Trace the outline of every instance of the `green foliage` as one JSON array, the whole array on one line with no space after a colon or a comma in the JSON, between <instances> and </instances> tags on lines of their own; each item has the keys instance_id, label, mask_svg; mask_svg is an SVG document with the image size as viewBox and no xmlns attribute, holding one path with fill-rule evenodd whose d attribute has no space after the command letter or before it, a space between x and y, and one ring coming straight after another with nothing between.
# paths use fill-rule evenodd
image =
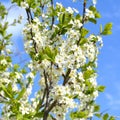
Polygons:
<instances>
[{"instance_id":1,"label":"green foliage","mask_svg":"<svg viewBox=\"0 0 120 120\"><path fill-rule=\"evenodd\" d=\"M16 97L17 100L21 99L26 91L26 88L22 88L22 89L18 94L17 99Z\"/></svg>"},{"instance_id":2,"label":"green foliage","mask_svg":"<svg viewBox=\"0 0 120 120\"><path fill-rule=\"evenodd\" d=\"M108 35L112 34L112 30L111 32L112 28L112 23L107 23L104 27L103 31L102 29L102 25L100 29L101 29L100 32L101 30L101 35Z\"/></svg>"},{"instance_id":3,"label":"green foliage","mask_svg":"<svg viewBox=\"0 0 120 120\"><path fill-rule=\"evenodd\" d=\"M20 5L23 0L11 0L12 3L17 3L18 6L20 6Z\"/></svg>"},{"instance_id":4,"label":"green foliage","mask_svg":"<svg viewBox=\"0 0 120 120\"><path fill-rule=\"evenodd\" d=\"M96 112L100 111L100 106L96 104L94 106L94 112Z\"/></svg>"},{"instance_id":5,"label":"green foliage","mask_svg":"<svg viewBox=\"0 0 120 120\"><path fill-rule=\"evenodd\" d=\"M101 18L101 15L100 14L94 6L90 6L89 9L90 10L94 13L96 19L97 18Z\"/></svg>"},{"instance_id":6,"label":"green foliage","mask_svg":"<svg viewBox=\"0 0 120 120\"><path fill-rule=\"evenodd\" d=\"M81 37L84 38L89 32L86 28L82 28L81 33Z\"/></svg>"},{"instance_id":7,"label":"green foliage","mask_svg":"<svg viewBox=\"0 0 120 120\"><path fill-rule=\"evenodd\" d=\"M107 113L102 116L102 120L115 120L115 117L111 116Z\"/></svg>"},{"instance_id":8,"label":"green foliage","mask_svg":"<svg viewBox=\"0 0 120 120\"><path fill-rule=\"evenodd\" d=\"M66 33L71 30L77 31L80 42L76 45L82 48L85 43L89 43L89 39L86 37L89 32L83 25L88 22L97 23L97 18L99 18L102 16L100 14L94 6L89 6L89 10L93 12L95 18L89 18L89 15L82 20L82 15L74 13L72 13L75 9L70 13L66 9L66 8L61 5L56 5L56 8L51 2L53 1L47 0L12 0L12 3L17 3L18 6L21 6L21 2L25 2L29 7L25 8L28 13L28 24L30 25L32 24L37 26L41 32L45 30L45 32L52 33L49 37L47 36L50 41L47 45L39 49L39 45L37 46L38 43L34 40L33 43L36 43L30 48L29 52L28 52L31 58L33 63L29 64L33 67L34 63L40 64L44 60L48 60L53 66L56 71L51 71L49 69L45 71L45 75L40 71L41 77L45 78L45 83L43 89L41 84L40 90L45 93L40 94L41 96L38 95L33 103L36 104L34 111L23 114L20 110L20 107L23 105L27 106L28 103L32 107L32 101L28 100L25 104L21 103L22 98L26 99L27 98L29 99L29 95L27 96L30 84L32 86L34 82L34 77L38 71L29 67L26 65L28 67L21 68L21 66L17 64L13 64L11 58L10 54L5 51L4 55L1 54L1 51L6 49L6 45L10 45L10 39L12 35L7 33L7 30L9 26L9 22L0 23L0 76L4 71L5 73L9 72L7 79L11 80L9 83L0 81L0 97L2 96L1 94L3 91L3 98L0 102L8 105L11 112L10 119L23 120L32 120L36 117L42 119L46 111L48 112L52 119L54 119L49 110L51 110L57 105L61 105L63 103L56 103L52 108L52 103L54 103L54 97L48 98L53 95L51 95L53 87L52 79L57 79L57 77L63 77L65 83L66 85L71 76L75 78L74 73L70 76L72 69L67 70L67 67L63 68L64 69L59 69L59 65L60 64L56 65L55 58L59 53L59 47L63 46L61 45L58 47L54 45L58 38L66 37ZM89 111L87 107L92 105L94 108L93 114L99 118L103 120L115 120L114 116L110 116L107 113L103 115L99 113L100 109L99 105L95 104L93 92L98 90L99 92L103 92L106 86L99 86L97 87L91 84L90 78L96 74L96 69L95 71L96 66L95 64L96 58L91 62L88 57L84 56L86 57L86 64L79 68L83 75L83 81L78 78L80 85L79 87L83 87L81 83L82 83L86 86L81 91L85 97L91 96L90 101L86 102L85 100L86 107L80 111L78 110L75 112L70 112L70 116L72 120L77 119L89 119ZM105 25L104 29L100 28L100 35L108 35L112 33L111 31L112 27L112 22ZM0 21L4 20L4 19L7 14L6 8L0 3ZM64 97L73 98L73 100L77 99L81 102L82 100L77 92L73 95L71 94ZM30 32L28 29L27 37L33 40L36 34L32 30L30 27ZM42 24L38 26L36 25L40 23L34 22L34 17L38 18ZM90 42L96 44L97 42L97 37L91 39ZM81 28L76 27L79 23L83 24ZM19 90L12 89L16 85ZM43 12L46 18L42 18ZM52 4L50 6L47 4L48 2ZM55 72L61 72L60 75ZM76 39L75 43L79 42ZM72 89L76 90L75 89L75 85ZM77 20L78 23L74 23ZM56 27L53 27L55 23ZM5 59L7 61L1 61ZM56 74L49 75L53 73L52 72ZM70 53L66 54L69 56ZM38 50L35 50L35 46L36 48ZM92 69L87 69L90 67ZM32 74L29 74L29 70L30 72ZM72 65L71 65L71 66L76 67ZM75 28L74 25L75 24Z\"/></svg>"},{"instance_id":9,"label":"green foliage","mask_svg":"<svg viewBox=\"0 0 120 120\"><path fill-rule=\"evenodd\" d=\"M85 42L86 44L88 40L87 39L87 38L81 38L80 43L81 46L85 44Z\"/></svg>"},{"instance_id":10,"label":"green foliage","mask_svg":"<svg viewBox=\"0 0 120 120\"><path fill-rule=\"evenodd\" d=\"M97 23L96 19L92 18L89 18L89 21L95 24Z\"/></svg>"},{"instance_id":11,"label":"green foliage","mask_svg":"<svg viewBox=\"0 0 120 120\"><path fill-rule=\"evenodd\" d=\"M88 114L89 114L88 111L80 111L76 112L71 112L70 116L72 120L76 119L77 118L87 118Z\"/></svg>"},{"instance_id":12,"label":"green foliage","mask_svg":"<svg viewBox=\"0 0 120 120\"><path fill-rule=\"evenodd\" d=\"M60 13L59 20L60 24L68 24L70 21L72 17L70 13L66 12L65 12L61 14Z\"/></svg>"},{"instance_id":13,"label":"green foliage","mask_svg":"<svg viewBox=\"0 0 120 120\"><path fill-rule=\"evenodd\" d=\"M11 91L12 86L11 88L9 84L8 86L10 87L7 88L3 85L1 85L1 87L5 94L5 96L11 99L13 98L12 89Z\"/></svg>"},{"instance_id":14,"label":"green foliage","mask_svg":"<svg viewBox=\"0 0 120 120\"><path fill-rule=\"evenodd\" d=\"M100 14L94 6L90 6L89 9L91 11L92 11L95 17L96 18L89 18L89 21L95 24L97 23L96 17L97 18L101 18L101 15Z\"/></svg>"},{"instance_id":15,"label":"green foliage","mask_svg":"<svg viewBox=\"0 0 120 120\"><path fill-rule=\"evenodd\" d=\"M44 51L40 51L37 58L36 59L36 60L41 62L42 60L46 59L54 63L55 59L55 55L56 56L58 51L57 48L53 48L55 49L53 50L49 47L44 47L46 48L42 50Z\"/></svg>"},{"instance_id":16,"label":"green foliage","mask_svg":"<svg viewBox=\"0 0 120 120\"><path fill-rule=\"evenodd\" d=\"M102 120L108 120L109 116L107 112L105 115L104 113Z\"/></svg>"},{"instance_id":17,"label":"green foliage","mask_svg":"<svg viewBox=\"0 0 120 120\"><path fill-rule=\"evenodd\" d=\"M84 79L86 80L90 78L92 74L93 75L95 72L95 70L86 70L83 75Z\"/></svg>"},{"instance_id":18,"label":"green foliage","mask_svg":"<svg viewBox=\"0 0 120 120\"><path fill-rule=\"evenodd\" d=\"M7 16L7 11L4 5L2 5L1 1L0 4L0 20L5 18L6 14ZM1 29L0 28L0 30L1 30Z\"/></svg>"},{"instance_id":19,"label":"green foliage","mask_svg":"<svg viewBox=\"0 0 120 120\"><path fill-rule=\"evenodd\" d=\"M104 92L105 88L105 86L98 86L97 89L99 92Z\"/></svg>"}]
</instances>

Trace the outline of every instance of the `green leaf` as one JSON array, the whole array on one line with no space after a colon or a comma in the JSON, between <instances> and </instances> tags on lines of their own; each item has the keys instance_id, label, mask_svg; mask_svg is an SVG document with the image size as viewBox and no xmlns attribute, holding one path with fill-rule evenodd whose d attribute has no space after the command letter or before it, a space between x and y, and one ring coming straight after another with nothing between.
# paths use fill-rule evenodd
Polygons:
<instances>
[{"instance_id":1,"label":"green leaf","mask_svg":"<svg viewBox=\"0 0 120 120\"><path fill-rule=\"evenodd\" d=\"M17 71L20 66L18 64L14 64L14 71Z\"/></svg>"},{"instance_id":2,"label":"green leaf","mask_svg":"<svg viewBox=\"0 0 120 120\"><path fill-rule=\"evenodd\" d=\"M83 74L83 76L85 80L90 78L92 74L93 75L95 72L95 70L86 70Z\"/></svg>"},{"instance_id":3,"label":"green leaf","mask_svg":"<svg viewBox=\"0 0 120 120\"><path fill-rule=\"evenodd\" d=\"M71 112L70 116L72 119L79 118L87 118L88 114L88 111L81 111L77 112Z\"/></svg>"},{"instance_id":4,"label":"green leaf","mask_svg":"<svg viewBox=\"0 0 120 120\"><path fill-rule=\"evenodd\" d=\"M62 24L64 20L65 14L63 13L64 14L60 14L59 18L59 22Z\"/></svg>"},{"instance_id":5,"label":"green leaf","mask_svg":"<svg viewBox=\"0 0 120 120\"><path fill-rule=\"evenodd\" d=\"M10 82L7 87L7 91L10 93L12 93L12 84Z\"/></svg>"},{"instance_id":6,"label":"green leaf","mask_svg":"<svg viewBox=\"0 0 120 120\"><path fill-rule=\"evenodd\" d=\"M44 48L46 49L42 50L44 51L40 51L38 57L37 56L36 60L41 62L42 60L46 59L52 62L56 61L55 60L55 55L56 57L58 50L57 52L57 48L53 49L53 50L48 46Z\"/></svg>"},{"instance_id":7,"label":"green leaf","mask_svg":"<svg viewBox=\"0 0 120 120\"><path fill-rule=\"evenodd\" d=\"M95 24L97 23L96 19L92 18L89 18L89 21Z\"/></svg>"},{"instance_id":8,"label":"green leaf","mask_svg":"<svg viewBox=\"0 0 120 120\"><path fill-rule=\"evenodd\" d=\"M11 38L12 34L10 34L6 36L5 35L4 39L9 40Z\"/></svg>"},{"instance_id":9,"label":"green leaf","mask_svg":"<svg viewBox=\"0 0 120 120\"><path fill-rule=\"evenodd\" d=\"M53 57L53 53L51 49L49 49L51 48L47 46L44 50L45 55L43 56L47 58L46 59L53 62L54 61Z\"/></svg>"},{"instance_id":10,"label":"green leaf","mask_svg":"<svg viewBox=\"0 0 120 120\"><path fill-rule=\"evenodd\" d=\"M116 117L112 116L108 119L111 120L115 120L115 118Z\"/></svg>"},{"instance_id":11,"label":"green leaf","mask_svg":"<svg viewBox=\"0 0 120 120\"><path fill-rule=\"evenodd\" d=\"M42 118L44 113L45 112L38 112L35 114L35 118L36 117Z\"/></svg>"},{"instance_id":12,"label":"green leaf","mask_svg":"<svg viewBox=\"0 0 120 120\"><path fill-rule=\"evenodd\" d=\"M77 14L76 17L76 19L80 19L81 18L80 14Z\"/></svg>"},{"instance_id":13,"label":"green leaf","mask_svg":"<svg viewBox=\"0 0 120 120\"><path fill-rule=\"evenodd\" d=\"M12 95L8 92L7 88L3 85L1 85L1 87L4 92L6 97L12 98Z\"/></svg>"},{"instance_id":14,"label":"green leaf","mask_svg":"<svg viewBox=\"0 0 120 120\"><path fill-rule=\"evenodd\" d=\"M26 90L26 88L22 88L22 89L18 95L16 99L18 100L23 97L24 94Z\"/></svg>"},{"instance_id":15,"label":"green leaf","mask_svg":"<svg viewBox=\"0 0 120 120\"><path fill-rule=\"evenodd\" d=\"M99 92L104 92L105 88L105 86L98 86L97 89Z\"/></svg>"},{"instance_id":16,"label":"green leaf","mask_svg":"<svg viewBox=\"0 0 120 120\"><path fill-rule=\"evenodd\" d=\"M23 74L26 74L27 73L26 69L21 69L21 71L19 71Z\"/></svg>"},{"instance_id":17,"label":"green leaf","mask_svg":"<svg viewBox=\"0 0 120 120\"><path fill-rule=\"evenodd\" d=\"M63 12L65 13L60 14L59 19L60 24L68 24L70 21L72 16L70 16L72 15L67 12Z\"/></svg>"},{"instance_id":18,"label":"green leaf","mask_svg":"<svg viewBox=\"0 0 120 120\"><path fill-rule=\"evenodd\" d=\"M100 110L100 106L99 105L95 105L94 108L94 112L98 112Z\"/></svg>"},{"instance_id":19,"label":"green leaf","mask_svg":"<svg viewBox=\"0 0 120 120\"><path fill-rule=\"evenodd\" d=\"M96 12L96 8L94 6L90 6L89 9L90 10L94 12Z\"/></svg>"},{"instance_id":20,"label":"green leaf","mask_svg":"<svg viewBox=\"0 0 120 120\"><path fill-rule=\"evenodd\" d=\"M17 3L19 7L21 5L19 4L23 1L21 0L11 0L12 3Z\"/></svg>"},{"instance_id":21,"label":"green leaf","mask_svg":"<svg viewBox=\"0 0 120 120\"><path fill-rule=\"evenodd\" d=\"M82 28L81 32L81 36L84 37L88 34L89 31L87 29L83 28Z\"/></svg>"},{"instance_id":22,"label":"green leaf","mask_svg":"<svg viewBox=\"0 0 120 120\"><path fill-rule=\"evenodd\" d=\"M80 43L80 45L82 45L86 43L87 43L88 39L87 41L87 38L81 38Z\"/></svg>"},{"instance_id":23,"label":"green leaf","mask_svg":"<svg viewBox=\"0 0 120 120\"><path fill-rule=\"evenodd\" d=\"M107 112L105 115L104 113L102 120L108 120L109 116Z\"/></svg>"},{"instance_id":24,"label":"green leaf","mask_svg":"<svg viewBox=\"0 0 120 120\"><path fill-rule=\"evenodd\" d=\"M4 19L7 14L7 11L4 5L1 4L1 1L0 4L0 20L1 18Z\"/></svg>"},{"instance_id":25,"label":"green leaf","mask_svg":"<svg viewBox=\"0 0 120 120\"><path fill-rule=\"evenodd\" d=\"M102 31L101 35L108 35L112 34L112 30L111 32L112 28L112 23L109 23L104 26L104 30Z\"/></svg>"},{"instance_id":26,"label":"green leaf","mask_svg":"<svg viewBox=\"0 0 120 120\"><path fill-rule=\"evenodd\" d=\"M96 12L95 14L95 18L101 18L101 16L99 12Z\"/></svg>"},{"instance_id":27,"label":"green leaf","mask_svg":"<svg viewBox=\"0 0 120 120\"><path fill-rule=\"evenodd\" d=\"M21 114L17 114L17 120L23 120L23 115Z\"/></svg>"},{"instance_id":28,"label":"green leaf","mask_svg":"<svg viewBox=\"0 0 120 120\"><path fill-rule=\"evenodd\" d=\"M96 19L97 18L101 18L101 15L100 14L94 6L90 6L89 9L90 10L92 11Z\"/></svg>"},{"instance_id":29,"label":"green leaf","mask_svg":"<svg viewBox=\"0 0 120 120\"><path fill-rule=\"evenodd\" d=\"M96 113L95 116L99 118L101 118L101 114L100 113Z\"/></svg>"}]
</instances>

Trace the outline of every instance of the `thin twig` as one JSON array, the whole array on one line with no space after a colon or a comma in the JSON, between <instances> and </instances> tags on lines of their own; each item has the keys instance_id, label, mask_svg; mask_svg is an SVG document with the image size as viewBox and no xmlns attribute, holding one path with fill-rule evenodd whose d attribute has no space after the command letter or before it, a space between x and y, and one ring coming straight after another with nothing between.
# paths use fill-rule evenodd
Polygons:
<instances>
[{"instance_id":1,"label":"thin twig","mask_svg":"<svg viewBox=\"0 0 120 120\"><path fill-rule=\"evenodd\" d=\"M51 110L56 106L57 102L57 100L54 100L53 102L44 113L43 120L47 120L48 115Z\"/></svg>"},{"instance_id":2,"label":"thin twig","mask_svg":"<svg viewBox=\"0 0 120 120\"><path fill-rule=\"evenodd\" d=\"M63 75L64 79L63 84L64 87L65 85L68 81L70 77L69 76L69 75L71 71L70 67L67 71L66 75Z\"/></svg>"},{"instance_id":3,"label":"thin twig","mask_svg":"<svg viewBox=\"0 0 120 120\"><path fill-rule=\"evenodd\" d=\"M30 25L32 23L33 19L30 8L27 8L26 11L27 15L27 19ZM35 40L33 39L33 35L32 28L30 29L31 39L33 40L33 44L35 52L36 53L38 53L37 48L37 46Z\"/></svg>"},{"instance_id":4,"label":"thin twig","mask_svg":"<svg viewBox=\"0 0 120 120\"><path fill-rule=\"evenodd\" d=\"M0 98L1 97L6 100L9 100L7 98L0 94Z\"/></svg>"},{"instance_id":5,"label":"thin twig","mask_svg":"<svg viewBox=\"0 0 120 120\"><path fill-rule=\"evenodd\" d=\"M51 30L53 27L55 19L54 18L54 14L52 17ZM52 11L54 9L54 5L53 0L51 0Z\"/></svg>"},{"instance_id":6,"label":"thin twig","mask_svg":"<svg viewBox=\"0 0 120 120\"><path fill-rule=\"evenodd\" d=\"M85 21L85 17L86 7L86 2L87 4L86 0L84 0L83 7L83 11L82 22L82 26L80 28L80 34L84 26ZM81 40L82 36L80 36L79 41L78 40L77 44L78 46Z\"/></svg>"},{"instance_id":7,"label":"thin twig","mask_svg":"<svg viewBox=\"0 0 120 120\"><path fill-rule=\"evenodd\" d=\"M48 83L47 72L46 74L45 69L43 73L44 75L45 80L46 92L46 100L45 104L44 113L43 120L47 120L48 115L49 113L47 109L49 106L48 102L49 96L49 87Z\"/></svg>"}]
</instances>

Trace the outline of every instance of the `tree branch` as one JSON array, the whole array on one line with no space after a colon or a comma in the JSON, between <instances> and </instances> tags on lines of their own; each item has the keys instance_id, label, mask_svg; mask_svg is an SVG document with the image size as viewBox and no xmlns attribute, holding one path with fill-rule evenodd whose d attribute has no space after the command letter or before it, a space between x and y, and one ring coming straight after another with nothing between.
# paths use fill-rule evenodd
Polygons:
<instances>
[{"instance_id":1,"label":"tree branch","mask_svg":"<svg viewBox=\"0 0 120 120\"><path fill-rule=\"evenodd\" d=\"M27 19L30 25L32 23L33 19L30 8L27 8L26 11L27 15ZM33 44L35 52L36 53L38 53L37 48L37 46L35 40L34 41L33 36L32 27L30 30L31 39L33 40Z\"/></svg>"},{"instance_id":2,"label":"tree branch","mask_svg":"<svg viewBox=\"0 0 120 120\"><path fill-rule=\"evenodd\" d=\"M51 29L53 28L54 22L55 20L53 15L52 18ZM51 0L51 5L53 10L54 9L54 5L53 0Z\"/></svg>"},{"instance_id":3,"label":"tree branch","mask_svg":"<svg viewBox=\"0 0 120 120\"><path fill-rule=\"evenodd\" d=\"M48 84L47 75L44 69L43 75L44 73L45 83L46 89L45 87L46 91L46 101L45 110L48 106L48 102L49 94L49 88Z\"/></svg>"},{"instance_id":4,"label":"tree branch","mask_svg":"<svg viewBox=\"0 0 120 120\"><path fill-rule=\"evenodd\" d=\"M44 113L43 120L47 120L48 115L51 110L56 106L57 102L57 100L54 100L54 101L48 108Z\"/></svg>"},{"instance_id":5,"label":"tree branch","mask_svg":"<svg viewBox=\"0 0 120 120\"><path fill-rule=\"evenodd\" d=\"M82 26L80 28L80 34L84 26L85 20L85 18L86 6L87 1L85 0L84 0L83 7L83 11L82 22ZM77 44L78 46L81 40L82 36L80 36L79 41L78 40Z\"/></svg>"},{"instance_id":6,"label":"tree branch","mask_svg":"<svg viewBox=\"0 0 120 120\"><path fill-rule=\"evenodd\" d=\"M69 68L66 74L67 75L63 75L64 79L63 84L64 87L65 85L68 81L70 77L69 76L69 75L71 71L71 69Z\"/></svg>"},{"instance_id":7,"label":"tree branch","mask_svg":"<svg viewBox=\"0 0 120 120\"><path fill-rule=\"evenodd\" d=\"M47 109L48 109L49 105L48 101L49 97L49 87L48 82L47 75L44 69L43 75L44 73L45 83L46 89L45 87L46 91L46 99L44 111L43 120L47 120L48 115L49 113Z\"/></svg>"}]
</instances>

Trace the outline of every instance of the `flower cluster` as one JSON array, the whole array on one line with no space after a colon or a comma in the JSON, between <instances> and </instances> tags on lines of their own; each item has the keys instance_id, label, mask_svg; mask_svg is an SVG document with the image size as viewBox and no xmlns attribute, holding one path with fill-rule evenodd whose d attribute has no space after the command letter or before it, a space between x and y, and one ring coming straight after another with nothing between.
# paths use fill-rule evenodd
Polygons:
<instances>
[{"instance_id":1,"label":"flower cluster","mask_svg":"<svg viewBox=\"0 0 120 120\"><path fill-rule=\"evenodd\" d=\"M86 8L85 4L87 4L85 0L84 7L83 15L80 15L78 10L74 8L69 7L65 8L61 3L54 4L52 0L40 0L39 3L34 1L29 1L25 0L25 1L16 2L19 6L25 9L27 14L27 19L28 21L23 29L24 41L25 50L30 57L30 61L26 64L24 68L16 64L12 64L11 60L10 55L7 55L8 51L0 51L0 83L2 86L0 90L0 97L1 101L6 103L12 103L9 105L4 105L3 110L3 117L6 119L15 119L20 120L24 118L31 120L36 120L41 118L41 120L50 120L54 119L61 120L65 120L66 114L70 114L72 119L77 120L77 119L82 120L93 117L95 110L96 105L95 100L99 93L99 88L96 81L97 75L96 70L97 64L97 60L99 49L103 44L101 34L97 35L91 34L90 35L88 30L84 26L85 23L93 21L97 18L99 18L99 14L95 7L96 3L96 0L92 0L94 7ZM38 83L40 87L38 91L33 95L32 93L32 98L30 97L35 79L35 75L40 79ZM77 0L73 0L74 2Z\"/></svg>"},{"instance_id":2,"label":"flower cluster","mask_svg":"<svg viewBox=\"0 0 120 120\"><path fill-rule=\"evenodd\" d=\"M51 110L52 114L55 114L56 118L60 119L64 119L65 115L69 109L73 110L75 108L82 112L85 108L88 112L88 117L92 117L94 109L94 105L89 103L95 100L98 95L97 85L96 80L96 74L95 69L90 63L96 64L97 57L99 49L98 45L100 36L91 35L83 39L81 37L87 30L83 28L83 33L80 33L80 30L83 25L81 21L81 17L78 18L74 17L76 13L78 14L77 10L73 8L67 7L69 8L64 8L61 3L57 3L55 10L55 15L59 17L54 19L59 22L57 24L53 23L52 25L52 29L49 28L49 23L47 20L51 14L51 12L49 9L44 15L44 20L42 21L35 17L32 22L27 24L23 31L24 37L26 41L25 46L27 53L31 55L32 61L32 69L40 72L41 78L39 82L41 89L40 96L44 96L44 91L48 92L48 96L42 101L43 106L47 102L51 104L55 101L56 101L55 107ZM90 10L86 9L86 17L94 18L94 14ZM66 25L65 30L59 26L65 23ZM63 16L67 19L63 20ZM79 105L76 101L80 101ZM67 18L68 14L71 17ZM64 33L61 32L64 31ZM32 38L31 36L32 33Z\"/></svg>"}]
</instances>

